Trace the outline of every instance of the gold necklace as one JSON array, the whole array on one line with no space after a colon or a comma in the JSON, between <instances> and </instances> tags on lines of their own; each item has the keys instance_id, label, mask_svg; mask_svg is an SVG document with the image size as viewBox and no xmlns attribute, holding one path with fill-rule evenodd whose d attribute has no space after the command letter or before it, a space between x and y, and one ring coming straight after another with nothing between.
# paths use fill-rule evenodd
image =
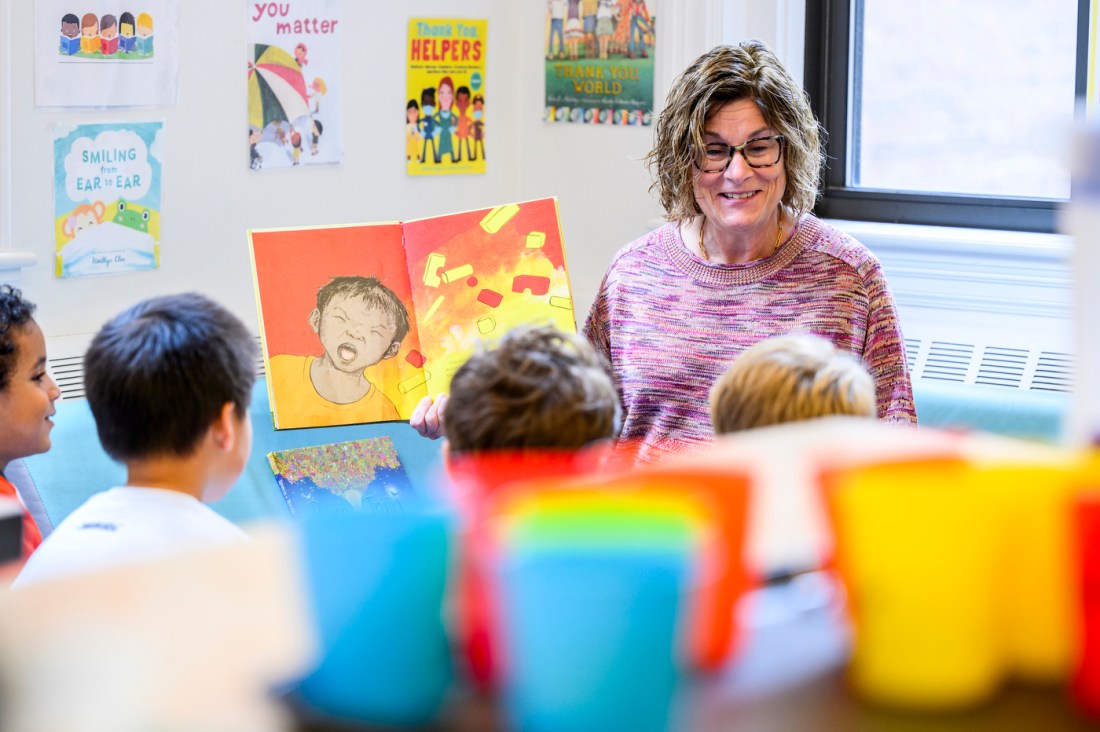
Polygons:
<instances>
[{"instance_id":1,"label":"gold necklace","mask_svg":"<svg viewBox=\"0 0 1100 732\"><path fill-rule=\"evenodd\" d=\"M698 247L704 261L711 261L703 242L704 237L705 221L705 217L701 221L698 243ZM783 231L782 225L777 221L778 231L771 251L769 255L774 253L778 248L781 242Z\"/></svg>"}]
</instances>

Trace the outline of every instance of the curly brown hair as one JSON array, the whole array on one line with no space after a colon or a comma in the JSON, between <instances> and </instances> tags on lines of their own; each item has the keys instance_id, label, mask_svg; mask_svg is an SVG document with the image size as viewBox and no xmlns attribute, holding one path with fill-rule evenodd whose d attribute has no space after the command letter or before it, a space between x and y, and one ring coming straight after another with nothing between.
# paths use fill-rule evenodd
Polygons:
<instances>
[{"instance_id":1,"label":"curly brown hair","mask_svg":"<svg viewBox=\"0 0 1100 732\"><path fill-rule=\"evenodd\" d=\"M701 213L695 199L694 182L697 172L695 152L703 147L705 124L719 108L728 102L749 99L757 105L769 127L785 138L783 161L787 182L781 203L796 217L812 209L817 198L825 159L823 145L824 131L812 113L808 96L789 74L774 53L760 40L746 40L739 44L718 46L696 59L674 82L656 124L654 146L645 158L655 178L650 191L656 190L669 220L682 222Z\"/></svg>"},{"instance_id":2,"label":"curly brown hair","mask_svg":"<svg viewBox=\"0 0 1100 732\"><path fill-rule=\"evenodd\" d=\"M621 412L617 391L604 361L582 337L546 325L518 327L505 334L493 348L480 348L452 377L446 412L446 431L451 450L456 454L500 450L551 449L578 449L592 442L617 435Z\"/></svg>"}]
</instances>

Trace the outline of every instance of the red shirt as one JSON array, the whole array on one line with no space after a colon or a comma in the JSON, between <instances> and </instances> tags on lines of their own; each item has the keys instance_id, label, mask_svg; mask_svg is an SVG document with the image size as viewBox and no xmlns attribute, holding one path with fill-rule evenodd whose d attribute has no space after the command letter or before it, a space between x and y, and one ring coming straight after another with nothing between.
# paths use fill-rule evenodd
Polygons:
<instances>
[{"instance_id":1,"label":"red shirt","mask_svg":"<svg viewBox=\"0 0 1100 732\"><path fill-rule=\"evenodd\" d=\"M24 561L42 542L42 536L33 518L27 510L23 507L23 525L22 540ZM16 500L20 500L14 486L4 477L0 476L0 496L9 497Z\"/></svg>"}]
</instances>

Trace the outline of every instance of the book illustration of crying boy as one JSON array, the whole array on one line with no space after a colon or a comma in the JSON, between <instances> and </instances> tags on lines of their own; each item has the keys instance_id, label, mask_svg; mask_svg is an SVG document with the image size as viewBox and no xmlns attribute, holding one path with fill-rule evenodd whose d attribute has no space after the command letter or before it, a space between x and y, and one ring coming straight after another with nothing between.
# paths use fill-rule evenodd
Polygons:
<instances>
[{"instance_id":1,"label":"book illustration of crying boy","mask_svg":"<svg viewBox=\"0 0 1100 732\"><path fill-rule=\"evenodd\" d=\"M269 374L281 426L326 426L397 420L401 419L394 404L364 373L368 367L396 355L409 329L409 319L406 307L394 292L375 277L341 276L333 279L319 289L315 307L309 315L310 326L319 338L323 351L322 356L278 354L270 357Z\"/></svg>"}]
</instances>

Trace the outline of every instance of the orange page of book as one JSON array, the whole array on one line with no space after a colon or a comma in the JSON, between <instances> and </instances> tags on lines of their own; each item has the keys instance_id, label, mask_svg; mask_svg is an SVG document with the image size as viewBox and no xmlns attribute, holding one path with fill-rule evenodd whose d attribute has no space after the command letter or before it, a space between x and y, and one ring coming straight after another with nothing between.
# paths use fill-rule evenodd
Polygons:
<instances>
[{"instance_id":1,"label":"orange page of book","mask_svg":"<svg viewBox=\"0 0 1100 732\"><path fill-rule=\"evenodd\" d=\"M412 221L404 223L405 247L422 350L428 392L434 396L447 392L453 372L469 357L478 341L493 341L518 324L551 322L564 331L575 332L576 327L556 199L549 198Z\"/></svg>"},{"instance_id":2,"label":"orange page of book","mask_svg":"<svg viewBox=\"0 0 1100 732\"><path fill-rule=\"evenodd\" d=\"M400 222L359 225L249 231L257 301L263 339L267 384L276 429L325 426L408 419L420 399L426 395L421 341L413 311L410 281L403 248ZM370 284L371 292L384 292L384 302L399 300L408 317L409 329L394 354L380 357L363 344L369 340L371 323L361 322L365 299L352 295L336 295L322 314L318 307L318 292L336 277L376 278L393 296ZM318 368L341 369L346 373L359 372L373 387L362 400L341 405L322 398L309 379L316 359ZM386 315L383 320L394 322L394 317Z\"/></svg>"}]
</instances>

